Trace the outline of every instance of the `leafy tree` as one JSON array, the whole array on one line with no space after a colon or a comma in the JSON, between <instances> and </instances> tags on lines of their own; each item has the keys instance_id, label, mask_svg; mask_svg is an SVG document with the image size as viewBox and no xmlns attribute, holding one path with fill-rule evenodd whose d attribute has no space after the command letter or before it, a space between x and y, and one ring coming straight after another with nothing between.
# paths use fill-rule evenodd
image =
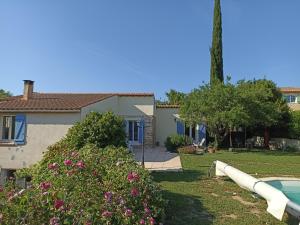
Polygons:
<instances>
[{"instance_id":1,"label":"leafy tree","mask_svg":"<svg viewBox=\"0 0 300 225\"><path fill-rule=\"evenodd\" d=\"M12 93L8 91L6 91L2 89L0 89L0 100L2 100L8 97L12 96Z\"/></svg>"},{"instance_id":2,"label":"leafy tree","mask_svg":"<svg viewBox=\"0 0 300 225\"><path fill-rule=\"evenodd\" d=\"M166 94L168 101L167 99L167 104L176 105L181 105L183 102L186 95L185 93L177 91L173 89L172 89L168 92L166 92Z\"/></svg>"},{"instance_id":3,"label":"leafy tree","mask_svg":"<svg viewBox=\"0 0 300 225\"><path fill-rule=\"evenodd\" d=\"M282 126L285 124L281 121L288 121L290 116L289 113L290 113L289 108L285 101L283 99L281 93L274 82L264 79L260 79L262 80L239 81L237 85L237 90L242 100L243 105L250 117L251 121L250 120L251 127L262 127L264 130L265 147L268 147L269 143L270 135L269 131L271 127L278 126Z\"/></svg>"},{"instance_id":4,"label":"leafy tree","mask_svg":"<svg viewBox=\"0 0 300 225\"><path fill-rule=\"evenodd\" d=\"M289 136L292 138L300 139L300 111L293 111L291 114L291 120Z\"/></svg>"},{"instance_id":5,"label":"leafy tree","mask_svg":"<svg viewBox=\"0 0 300 225\"><path fill-rule=\"evenodd\" d=\"M224 79L223 74L223 66L222 45L222 22L221 7L220 0L215 0L214 12L213 31L212 47L210 48L211 60L210 79L211 85L216 80L223 82Z\"/></svg>"},{"instance_id":6,"label":"leafy tree","mask_svg":"<svg viewBox=\"0 0 300 225\"><path fill-rule=\"evenodd\" d=\"M273 82L268 80L239 81L236 86L227 81L225 84L219 81L215 81L214 84L207 84L197 89L194 89L186 98L180 110L181 117L185 120L191 123L196 123L205 122L207 125L207 129L211 136L213 136L215 140L215 145L218 146L227 135L229 135L230 141L230 146L232 146L231 131L236 127L241 127L241 126L255 129L260 128L264 129L265 140L265 144L267 148L270 134L269 130L274 127L283 126L285 122L289 120L290 111L279 90Z\"/></svg>"},{"instance_id":7,"label":"leafy tree","mask_svg":"<svg viewBox=\"0 0 300 225\"><path fill-rule=\"evenodd\" d=\"M241 100L236 91L235 86L228 82L224 83L217 81L212 85L206 84L194 90L188 95L180 109L180 116L186 121L190 123L198 123L205 122L207 126L208 131L210 135L214 137L214 141L215 147L218 147L227 135L231 133L232 128L249 123L249 117L245 109L243 104L241 104Z\"/></svg>"},{"instance_id":8,"label":"leafy tree","mask_svg":"<svg viewBox=\"0 0 300 225\"><path fill-rule=\"evenodd\" d=\"M72 127L70 129L64 141L66 141L70 147L77 148L81 148L87 144L93 144L100 148L105 147L109 145L120 146L126 146L126 135L124 127L124 122L122 118L116 115L111 112L102 113L96 112L90 112L85 119L77 123Z\"/></svg>"}]
</instances>

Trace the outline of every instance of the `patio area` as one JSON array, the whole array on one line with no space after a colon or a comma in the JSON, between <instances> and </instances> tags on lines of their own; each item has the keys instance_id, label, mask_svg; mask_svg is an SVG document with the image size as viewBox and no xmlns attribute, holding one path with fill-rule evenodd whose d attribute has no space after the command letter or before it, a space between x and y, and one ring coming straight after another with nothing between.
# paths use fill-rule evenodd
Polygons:
<instances>
[{"instance_id":1,"label":"patio area","mask_svg":"<svg viewBox=\"0 0 300 225\"><path fill-rule=\"evenodd\" d=\"M146 169L153 171L181 171L182 167L179 155L177 153L173 153L169 152L163 147L156 147L154 148L146 148L144 152L145 166ZM140 163L141 163L142 159L142 148L132 150L136 160Z\"/></svg>"}]
</instances>

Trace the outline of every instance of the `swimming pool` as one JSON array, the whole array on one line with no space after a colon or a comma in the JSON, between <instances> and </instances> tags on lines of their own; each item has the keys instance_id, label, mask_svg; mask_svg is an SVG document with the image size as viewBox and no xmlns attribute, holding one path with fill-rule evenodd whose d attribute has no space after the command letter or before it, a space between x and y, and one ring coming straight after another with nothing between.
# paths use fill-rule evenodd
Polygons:
<instances>
[{"instance_id":1,"label":"swimming pool","mask_svg":"<svg viewBox=\"0 0 300 225\"><path fill-rule=\"evenodd\" d=\"M225 163L218 160L214 162L216 171L216 176L228 176L236 183L241 187L252 192L257 194L266 200L268 206L266 210L279 220L282 220L285 211L299 220L300 222L300 179L294 178L278 177L256 178Z\"/></svg>"},{"instance_id":2,"label":"swimming pool","mask_svg":"<svg viewBox=\"0 0 300 225\"><path fill-rule=\"evenodd\" d=\"M300 205L300 180L273 180L269 181L264 181L279 190L283 192L289 199L299 205Z\"/></svg>"}]
</instances>

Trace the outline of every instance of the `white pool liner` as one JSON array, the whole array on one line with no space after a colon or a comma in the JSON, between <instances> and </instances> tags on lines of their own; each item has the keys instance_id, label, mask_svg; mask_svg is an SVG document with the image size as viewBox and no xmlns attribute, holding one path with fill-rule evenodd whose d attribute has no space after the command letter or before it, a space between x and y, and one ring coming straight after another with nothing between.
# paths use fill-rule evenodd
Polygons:
<instances>
[{"instance_id":1,"label":"white pool liner","mask_svg":"<svg viewBox=\"0 0 300 225\"><path fill-rule=\"evenodd\" d=\"M267 211L279 220L282 220L287 204L290 201L282 192L268 184L263 181L253 177L248 174L241 171L225 163L220 161L216 161L216 176L228 176L234 181L241 187L252 192L256 193L265 199L266 199L268 206Z\"/></svg>"}]
</instances>

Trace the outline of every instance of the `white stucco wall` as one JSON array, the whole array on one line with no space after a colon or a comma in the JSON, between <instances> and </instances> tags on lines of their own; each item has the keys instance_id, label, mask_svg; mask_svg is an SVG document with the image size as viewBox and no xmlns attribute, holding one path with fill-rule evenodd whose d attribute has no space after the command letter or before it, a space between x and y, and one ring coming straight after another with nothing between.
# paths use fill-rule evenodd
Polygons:
<instances>
[{"instance_id":1,"label":"white stucco wall","mask_svg":"<svg viewBox=\"0 0 300 225\"><path fill-rule=\"evenodd\" d=\"M156 121L156 127L155 125L156 131L155 130L156 137L156 141L158 141L161 146L164 146L164 143L166 139L169 135L176 134L177 130L176 123L175 119L174 114L178 114L179 110L178 108L156 108L156 117L155 115Z\"/></svg>"},{"instance_id":2,"label":"white stucco wall","mask_svg":"<svg viewBox=\"0 0 300 225\"><path fill-rule=\"evenodd\" d=\"M123 116L125 117L123 118L139 118L142 116L153 116L154 112L154 97L152 96L115 96L108 98L99 102L89 105L81 109L81 118L84 118L87 114L88 113L92 111L100 112L104 112L111 111L118 115Z\"/></svg>"},{"instance_id":3,"label":"white stucco wall","mask_svg":"<svg viewBox=\"0 0 300 225\"><path fill-rule=\"evenodd\" d=\"M154 114L154 96L140 96L136 97L132 96L121 96L118 98L119 108L119 115L126 116L153 116Z\"/></svg>"},{"instance_id":4,"label":"white stucco wall","mask_svg":"<svg viewBox=\"0 0 300 225\"><path fill-rule=\"evenodd\" d=\"M118 96L114 96L107 98L99 102L97 102L95 103L82 108L81 111L81 119L83 119L88 113L92 111L99 112L104 112L111 111L115 113L116 114L118 114Z\"/></svg>"},{"instance_id":5,"label":"white stucco wall","mask_svg":"<svg viewBox=\"0 0 300 225\"><path fill-rule=\"evenodd\" d=\"M42 158L42 153L47 150L47 147L61 139L67 132L70 127L77 121L81 120L91 111L104 112L111 111L118 115L122 116L126 119L139 119L143 116L154 116L154 96L113 96L102 101L92 104L81 109L81 112L75 113L26 113L26 141L25 145L13 146L6 146L0 145L0 168L7 169L16 169L30 166L38 161Z\"/></svg>"},{"instance_id":6,"label":"white stucco wall","mask_svg":"<svg viewBox=\"0 0 300 225\"><path fill-rule=\"evenodd\" d=\"M80 120L80 113L26 113L26 144L17 146L0 146L0 168L11 169L21 168L26 167L35 163L42 158L42 153L46 150L49 145L53 144L59 140L65 135L68 130L75 122Z\"/></svg>"}]
</instances>

